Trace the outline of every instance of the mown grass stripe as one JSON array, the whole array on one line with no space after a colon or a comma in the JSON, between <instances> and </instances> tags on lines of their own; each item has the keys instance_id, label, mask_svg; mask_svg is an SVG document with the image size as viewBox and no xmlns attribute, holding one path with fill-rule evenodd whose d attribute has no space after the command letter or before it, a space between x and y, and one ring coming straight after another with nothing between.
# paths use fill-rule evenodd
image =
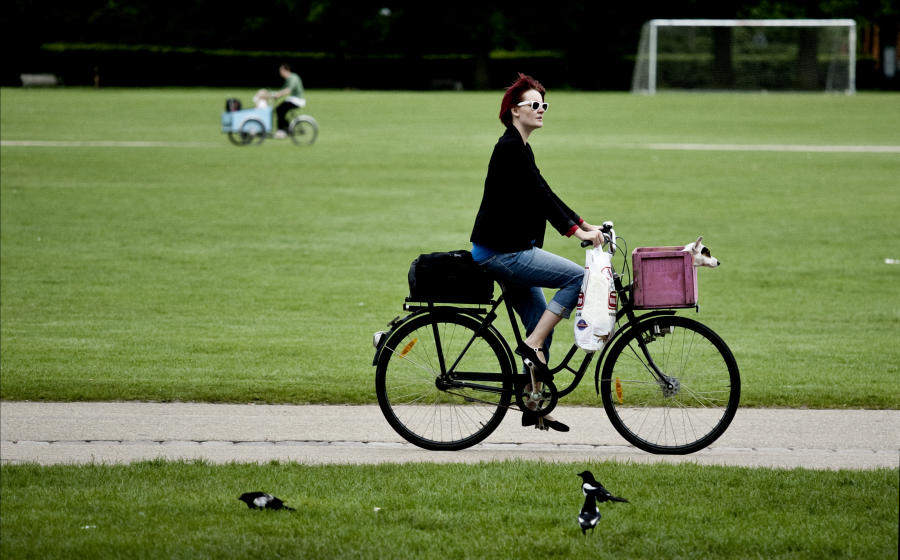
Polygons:
<instances>
[{"instance_id":1,"label":"mown grass stripe","mask_svg":"<svg viewBox=\"0 0 900 560\"><path fill-rule=\"evenodd\" d=\"M777 152L842 153L900 153L900 146L882 145L813 145L773 144L707 144L685 143L660 143L642 144L628 143L616 144L605 144L606 148L625 148L659 150L707 151L764 152L772 151ZM126 148L161 147L196 147L205 148L222 146L222 143L204 142L127 141L98 140L92 141L23 140L1 140L0 146L15 147L118 147Z\"/></svg>"}]
</instances>

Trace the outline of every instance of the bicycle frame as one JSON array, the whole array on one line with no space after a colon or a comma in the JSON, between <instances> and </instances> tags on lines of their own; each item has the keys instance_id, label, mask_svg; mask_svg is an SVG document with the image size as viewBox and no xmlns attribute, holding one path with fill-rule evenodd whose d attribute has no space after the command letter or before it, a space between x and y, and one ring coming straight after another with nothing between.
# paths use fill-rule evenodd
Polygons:
<instances>
[{"instance_id":1,"label":"bicycle frame","mask_svg":"<svg viewBox=\"0 0 900 560\"><path fill-rule=\"evenodd\" d=\"M516 343L521 343L523 339L512 305L506 297L505 287L501 284L501 296L490 303L491 309L453 305L439 306L432 302L416 305L405 304L403 309L412 312L405 317L398 317L389 324L392 333L399 325L423 313L445 314L462 314L478 319L481 325L473 334L462 350L449 366L439 343L438 358L442 378L446 387L463 387L492 392L501 392L499 388L471 383L495 378L496 372L457 372L456 368L474 342L486 329L490 329L503 344L510 371L516 372L515 357L508 342L493 325L498 316L497 310L504 303ZM616 315L617 324L626 319L624 323L615 333L600 351L595 374L595 390L599 395L599 381L604 359L614 340L651 318L675 314L675 310L656 310L640 315L636 315L630 295L632 290L631 284L623 286L620 275L613 272L615 286L621 306ZM566 369L575 376L566 387L558 390L557 396L561 398L571 393L579 385L593 360L595 353L586 353L577 369L572 367L572 361L580 347L573 344L559 364L549 370L552 376ZM644 342L639 339L639 345L658 382L668 384L666 377L653 360ZM373 361L375 365L388 339L389 333L378 344ZM438 342L441 336L435 328L434 336ZM520 373L523 379L528 377Z\"/></svg>"},{"instance_id":2,"label":"bicycle frame","mask_svg":"<svg viewBox=\"0 0 900 560\"><path fill-rule=\"evenodd\" d=\"M522 344L523 339L512 305L506 297L506 288L502 282L498 282L501 288L501 296L490 303L490 311L477 307L463 307L452 305L438 307L431 301L422 306L404 305L404 309L413 313L404 318L397 318L389 324L391 331L379 342L373 361L375 366L385 344L396 327L415 316L426 312L437 313L463 314L480 320L480 326L474 333L463 349L448 369L440 340L440 334L435 326L434 333L438 348L438 358L441 371L439 383L446 387L457 386L495 392L503 391L497 388L470 384L466 382L495 379L496 372L485 373L457 372L456 368L478 336L486 329L490 329L503 346L508 363L509 371L516 372L516 360L508 342L493 325L499 306L504 302L517 346ZM595 390L598 395L600 391L599 385L605 356L615 340L652 318L676 314L672 309L653 310L638 316L635 312L632 296L632 284L623 285L621 276L612 266L612 275L620 306L616 314L616 325L626 319L601 349L595 373ZM580 383L595 354L586 352L577 370L569 365L580 347L573 343L561 362L549 370L551 376L565 370L575 375L570 384L561 390L557 389L557 398L564 397L573 391ZM638 337L637 341L649 369L661 387L672 390L672 382L655 363L643 339ZM613 256L617 250L617 239L612 222L605 222L602 229L606 240L607 251ZM590 246L590 242L584 241L582 247ZM527 374L520 374L523 379L527 378Z\"/></svg>"}]
</instances>

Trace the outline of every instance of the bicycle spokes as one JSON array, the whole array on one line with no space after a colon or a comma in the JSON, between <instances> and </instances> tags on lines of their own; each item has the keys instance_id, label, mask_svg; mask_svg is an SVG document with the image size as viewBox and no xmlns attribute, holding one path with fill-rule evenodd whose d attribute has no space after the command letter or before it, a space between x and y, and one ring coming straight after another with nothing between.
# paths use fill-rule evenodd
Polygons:
<instances>
[{"instance_id":1,"label":"bicycle spokes","mask_svg":"<svg viewBox=\"0 0 900 560\"><path fill-rule=\"evenodd\" d=\"M690 319L666 315L648 322L625 334L611 350L605 364L601 383L604 405L614 426L629 441L648 451L664 453L689 453L707 445L724 431L734 414L739 394L739 378L733 356L721 340L705 326Z\"/></svg>"},{"instance_id":2,"label":"bicycle spokes","mask_svg":"<svg viewBox=\"0 0 900 560\"><path fill-rule=\"evenodd\" d=\"M512 396L512 376L502 341L494 335L479 334L479 324L474 318L463 316L434 316L426 314L411 320L399 327L386 342L376 369L376 391L381 408L392 427L408 441L428 449L462 449L480 441L500 424Z\"/></svg>"}]
</instances>

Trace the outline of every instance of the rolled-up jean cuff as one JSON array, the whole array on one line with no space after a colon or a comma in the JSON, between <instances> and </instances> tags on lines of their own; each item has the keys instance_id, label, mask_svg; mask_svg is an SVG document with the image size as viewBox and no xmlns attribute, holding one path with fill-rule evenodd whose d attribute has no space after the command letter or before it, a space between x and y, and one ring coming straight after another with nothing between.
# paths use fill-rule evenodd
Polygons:
<instances>
[{"instance_id":1,"label":"rolled-up jean cuff","mask_svg":"<svg viewBox=\"0 0 900 560\"><path fill-rule=\"evenodd\" d=\"M550 301L547 307L547 310L565 319L569 318L572 310L567 308L559 304L555 299Z\"/></svg>"}]
</instances>

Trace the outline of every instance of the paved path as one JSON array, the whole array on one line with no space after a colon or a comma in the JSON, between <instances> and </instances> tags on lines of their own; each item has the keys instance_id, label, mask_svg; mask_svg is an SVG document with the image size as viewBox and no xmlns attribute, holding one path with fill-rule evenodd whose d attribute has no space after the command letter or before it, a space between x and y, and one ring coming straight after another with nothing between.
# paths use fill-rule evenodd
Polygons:
<instances>
[{"instance_id":1,"label":"paved path","mask_svg":"<svg viewBox=\"0 0 900 560\"><path fill-rule=\"evenodd\" d=\"M685 457L654 456L627 445L610 425L601 408L560 407L556 415L570 425L573 431L564 434L521 428L518 414L509 414L499 429L480 445L460 452L428 452L406 443L390 429L377 406L220 405L195 403L52 403L4 402L0 404L0 461L4 464L35 462L43 464L96 462L117 463L156 458L177 459L203 459L213 463L240 462L295 461L308 464L343 463L353 464L414 461L443 462L476 462L522 458L561 462L613 460L639 463L672 462L790 468L851 469L896 468L900 462L900 411L741 409L726 433L710 448Z\"/></svg>"}]
</instances>

